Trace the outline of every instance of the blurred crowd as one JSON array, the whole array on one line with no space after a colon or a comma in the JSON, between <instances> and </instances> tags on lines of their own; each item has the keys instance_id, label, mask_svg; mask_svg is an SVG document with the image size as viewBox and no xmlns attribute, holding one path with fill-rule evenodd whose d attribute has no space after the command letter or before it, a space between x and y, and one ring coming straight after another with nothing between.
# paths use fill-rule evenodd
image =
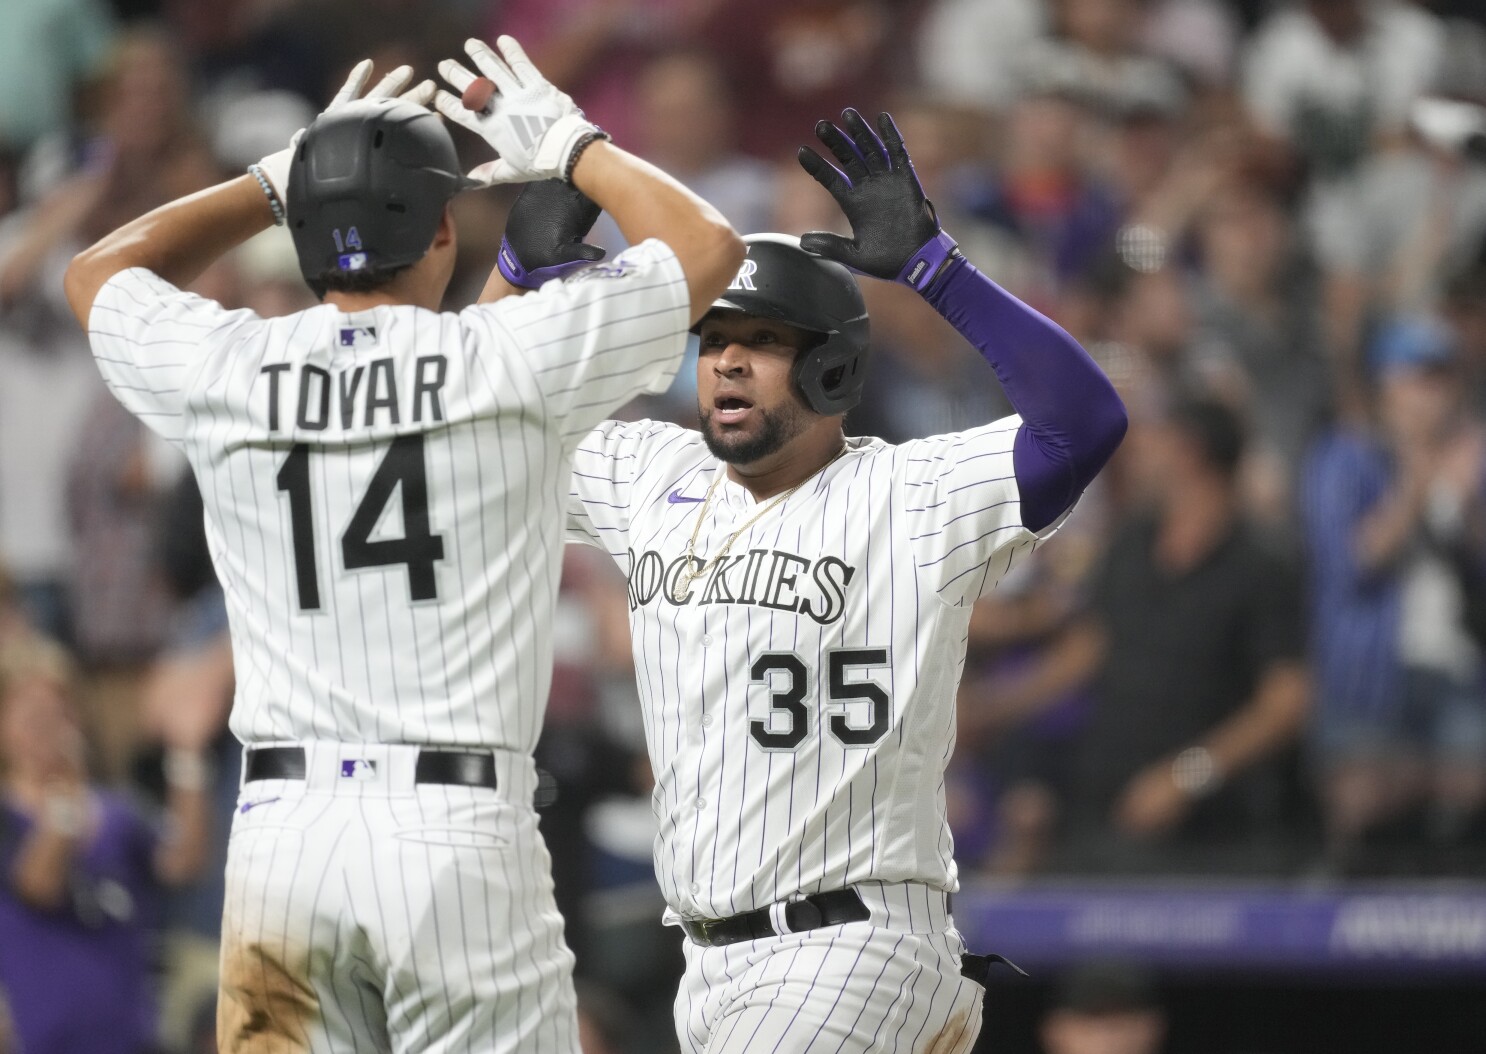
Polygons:
<instances>
[{"instance_id":1,"label":"blurred crowd","mask_svg":"<svg viewBox=\"0 0 1486 1054\"><path fill-rule=\"evenodd\" d=\"M61 271L76 250L151 207L240 172L308 122L356 58L432 71L467 36L507 32L615 138L712 200L741 232L843 229L842 216L793 160L816 120L849 106L893 112L943 223L981 270L1067 327L1116 381L1132 417L1129 439L1060 530L975 612L948 793L962 875L1014 881L1047 874L1240 876L1306 880L1483 874L1486 847L1486 161L1444 134L1420 135L1421 98L1486 102L1486 10L1475 0L169 0L29 0L0 5L0 1054L14 1021L28 1052L144 1050L207 1051L222 861L236 786L237 748L225 725L233 678L222 604L200 528L200 502L182 460L109 397L61 294ZM649 876L649 780L629 660L624 585L602 554L569 551L557 626L557 669L540 762L547 775L543 819L585 988L585 1051L663 1048L669 1037L667 973L680 960ZM846 430L897 441L978 425L1010 411L989 366L909 290L867 282L874 352L867 395ZM287 234L271 229L203 276L198 292L267 317L311 306ZM511 195L491 190L456 200L462 257L448 307L471 302L493 264ZM632 406L627 415L695 421L690 361L669 393ZM45 976L112 999L35 994L15 979ZM590 240L623 247L606 218Z\"/></svg>"}]
</instances>

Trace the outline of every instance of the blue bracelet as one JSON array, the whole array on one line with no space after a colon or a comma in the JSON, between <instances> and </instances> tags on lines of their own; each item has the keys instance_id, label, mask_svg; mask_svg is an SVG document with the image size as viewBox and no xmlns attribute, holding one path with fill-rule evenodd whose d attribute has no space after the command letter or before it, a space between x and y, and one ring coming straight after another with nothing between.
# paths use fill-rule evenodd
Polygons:
<instances>
[{"instance_id":1,"label":"blue bracelet","mask_svg":"<svg viewBox=\"0 0 1486 1054\"><path fill-rule=\"evenodd\" d=\"M272 185L263 172L260 165L256 164L249 165L246 171L256 179L267 198L274 217L275 226L284 226L286 222L286 215L284 207Z\"/></svg>"}]
</instances>

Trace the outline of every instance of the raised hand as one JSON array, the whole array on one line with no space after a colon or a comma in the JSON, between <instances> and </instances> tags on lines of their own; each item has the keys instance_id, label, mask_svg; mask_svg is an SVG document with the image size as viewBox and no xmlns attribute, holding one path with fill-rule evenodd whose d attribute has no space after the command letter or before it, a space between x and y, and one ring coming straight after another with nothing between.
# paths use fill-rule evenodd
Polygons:
<instances>
[{"instance_id":1,"label":"raised hand","mask_svg":"<svg viewBox=\"0 0 1486 1054\"><path fill-rule=\"evenodd\" d=\"M497 160L480 165L469 173L470 178L489 184L571 177L571 165L580 149L596 138L608 136L587 120L571 98L547 81L512 37L502 36L497 39L498 52L480 40L468 39L465 50L478 70L495 84L497 93L488 107L479 111L467 109L459 96L440 88L433 103L445 117L482 137L500 156ZM439 73L460 94L476 79L476 74L450 58L440 62Z\"/></svg>"},{"instance_id":2,"label":"raised hand","mask_svg":"<svg viewBox=\"0 0 1486 1054\"><path fill-rule=\"evenodd\" d=\"M575 187L559 179L529 182L517 198L509 215L498 259L499 272L513 285L523 288L536 288L548 280L562 277L604 257L606 250L583 241L600 214L600 207Z\"/></svg>"},{"instance_id":3,"label":"raised hand","mask_svg":"<svg viewBox=\"0 0 1486 1054\"><path fill-rule=\"evenodd\" d=\"M372 76L373 64L370 59L363 59L354 66L346 81L322 112L322 116L355 101L398 98L426 107L433 98L435 86L431 80L424 80L409 90L404 90L413 77L411 66L400 66L388 73L367 92L366 86ZM285 205L289 170L295 148L306 130L302 128L295 132L286 148L269 155L248 169L262 181L266 181L265 191L276 197L280 209Z\"/></svg>"},{"instance_id":4,"label":"raised hand","mask_svg":"<svg viewBox=\"0 0 1486 1054\"><path fill-rule=\"evenodd\" d=\"M835 198L852 227L851 239L820 231L803 234L800 246L813 253L839 262L862 274L897 281L924 293L953 260L960 258L956 243L941 230L935 211L922 190L899 131L888 113L880 113L877 120L880 137L857 111L849 108L842 113L842 128L825 119L817 123L815 133L841 166L836 167L807 145L797 153L801 166Z\"/></svg>"},{"instance_id":5,"label":"raised hand","mask_svg":"<svg viewBox=\"0 0 1486 1054\"><path fill-rule=\"evenodd\" d=\"M352 101L399 97L426 106L433 96L435 86L431 80L425 80L406 93L404 89L413 76L412 68L405 65L396 68L384 76L370 91L362 92L370 78L373 66L371 59L362 59L352 70L347 80L322 113L329 113Z\"/></svg>"}]
</instances>

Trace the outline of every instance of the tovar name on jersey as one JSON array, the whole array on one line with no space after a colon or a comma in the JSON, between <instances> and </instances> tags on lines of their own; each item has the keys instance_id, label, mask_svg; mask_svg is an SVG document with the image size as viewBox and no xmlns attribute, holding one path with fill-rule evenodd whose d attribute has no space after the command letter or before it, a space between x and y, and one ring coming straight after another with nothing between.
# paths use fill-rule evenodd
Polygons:
<instances>
[{"instance_id":1,"label":"tovar name on jersey","mask_svg":"<svg viewBox=\"0 0 1486 1054\"><path fill-rule=\"evenodd\" d=\"M652 603L666 602L675 606L721 604L751 605L802 614L825 626L838 620L845 611L846 590L857 570L836 556L825 556L814 560L788 552L770 549L752 549L745 553L722 560L678 597L677 592L680 577L687 568L687 556L681 555L668 561L658 552L650 549L638 556L629 550L631 572L628 581L628 599L630 611ZM700 569L702 561L692 558L693 568Z\"/></svg>"},{"instance_id":2,"label":"tovar name on jersey","mask_svg":"<svg viewBox=\"0 0 1486 1054\"><path fill-rule=\"evenodd\" d=\"M309 364L273 363L263 366L260 373L267 375L268 431L279 432L287 415L293 413L292 427L306 431L322 431L332 427L342 430L388 424L444 422L445 416L442 393L449 364L444 355L428 355L415 358L410 383L399 388L394 358L388 357L327 369Z\"/></svg>"}]
</instances>

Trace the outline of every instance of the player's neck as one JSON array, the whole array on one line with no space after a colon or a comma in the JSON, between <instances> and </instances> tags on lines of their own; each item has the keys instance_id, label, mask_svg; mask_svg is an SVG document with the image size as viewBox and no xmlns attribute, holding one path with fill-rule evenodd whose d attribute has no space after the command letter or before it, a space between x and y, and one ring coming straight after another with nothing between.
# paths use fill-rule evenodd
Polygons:
<instances>
[{"instance_id":1,"label":"player's neck","mask_svg":"<svg viewBox=\"0 0 1486 1054\"><path fill-rule=\"evenodd\" d=\"M792 440L773 454L749 464L728 464L728 477L749 491L756 501L762 501L784 492L810 478L837 457L845 443L839 418L824 419Z\"/></svg>"},{"instance_id":2,"label":"player's neck","mask_svg":"<svg viewBox=\"0 0 1486 1054\"><path fill-rule=\"evenodd\" d=\"M399 275L386 285L366 292L350 292L330 291L323 299L345 313L354 313L382 306L410 305L437 312L441 308L445 289L434 274L427 273L425 269L415 266Z\"/></svg>"},{"instance_id":3,"label":"player's neck","mask_svg":"<svg viewBox=\"0 0 1486 1054\"><path fill-rule=\"evenodd\" d=\"M389 293L383 289L364 293L327 293L324 302L335 305L342 313L352 314L372 309L381 306L399 306L410 305L437 312L441 307L442 297L436 296L413 297Z\"/></svg>"}]
</instances>

